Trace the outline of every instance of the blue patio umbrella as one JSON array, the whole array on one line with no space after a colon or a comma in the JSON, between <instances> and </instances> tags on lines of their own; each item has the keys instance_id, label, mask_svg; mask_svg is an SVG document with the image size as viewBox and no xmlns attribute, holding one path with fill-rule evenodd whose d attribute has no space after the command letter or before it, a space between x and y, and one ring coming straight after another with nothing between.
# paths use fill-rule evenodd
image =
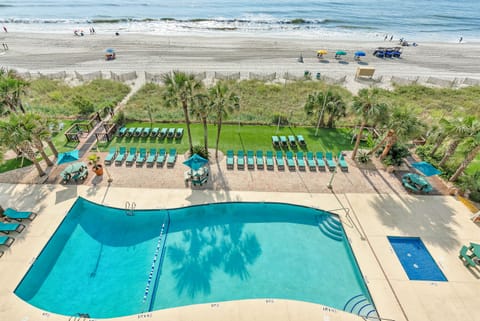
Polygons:
<instances>
[{"instance_id":1,"label":"blue patio umbrella","mask_svg":"<svg viewBox=\"0 0 480 321\"><path fill-rule=\"evenodd\" d=\"M437 175L443 173L428 162L421 161L423 162L412 163L412 166L422 173L424 175L428 177L428 176L432 176Z\"/></svg>"},{"instance_id":2,"label":"blue patio umbrella","mask_svg":"<svg viewBox=\"0 0 480 321\"><path fill-rule=\"evenodd\" d=\"M355 56L362 57L366 56L366 53L362 51L356 51L355 54Z\"/></svg>"},{"instance_id":3,"label":"blue patio umbrella","mask_svg":"<svg viewBox=\"0 0 480 321\"><path fill-rule=\"evenodd\" d=\"M79 151L75 149L76 150L73 150L68 152L60 153L58 155L57 165L58 165L70 162L75 161L79 159Z\"/></svg>"},{"instance_id":4,"label":"blue patio umbrella","mask_svg":"<svg viewBox=\"0 0 480 321\"><path fill-rule=\"evenodd\" d=\"M185 165L189 167L194 171L196 171L205 166L208 162L208 160L202 157L197 154L194 154L194 155L182 163Z\"/></svg>"}]
</instances>

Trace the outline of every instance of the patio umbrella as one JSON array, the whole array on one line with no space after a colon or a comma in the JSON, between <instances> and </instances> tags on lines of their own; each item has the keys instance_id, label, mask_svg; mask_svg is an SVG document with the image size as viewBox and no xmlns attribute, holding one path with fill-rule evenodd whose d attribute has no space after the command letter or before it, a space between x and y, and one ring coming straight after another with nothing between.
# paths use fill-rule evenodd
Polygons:
<instances>
[{"instance_id":1,"label":"patio umbrella","mask_svg":"<svg viewBox=\"0 0 480 321\"><path fill-rule=\"evenodd\" d=\"M58 156L57 165L58 165L70 162L75 161L79 159L79 151L77 150L73 150L68 152L58 154Z\"/></svg>"},{"instance_id":2,"label":"patio umbrella","mask_svg":"<svg viewBox=\"0 0 480 321\"><path fill-rule=\"evenodd\" d=\"M343 56L343 55L347 55L347 52L340 50L336 52L336 55Z\"/></svg>"},{"instance_id":3,"label":"patio umbrella","mask_svg":"<svg viewBox=\"0 0 480 321\"><path fill-rule=\"evenodd\" d=\"M189 167L194 171L196 171L205 166L208 162L208 160L202 157L197 154L194 154L194 155L182 163L185 165Z\"/></svg>"},{"instance_id":4,"label":"patio umbrella","mask_svg":"<svg viewBox=\"0 0 480 321\"><path fill-rule=\"evenodd\" d=\"M356 53L355 51L355 56L362 57L366 56L366 53L362 51L357 51Z\"/></svg>"},{"instance_id":5,"label":"patio umbrella","mask_svg":"<svg viewBox=\"0 0 480 321\"><path fill-rule=\"evenodd\" d=\"M422 173L424 175L428 177L431 176L437 175L443 173L428 162L421 161L423 162L412 163L412 166Z\"/></svg>"}]
</instances>

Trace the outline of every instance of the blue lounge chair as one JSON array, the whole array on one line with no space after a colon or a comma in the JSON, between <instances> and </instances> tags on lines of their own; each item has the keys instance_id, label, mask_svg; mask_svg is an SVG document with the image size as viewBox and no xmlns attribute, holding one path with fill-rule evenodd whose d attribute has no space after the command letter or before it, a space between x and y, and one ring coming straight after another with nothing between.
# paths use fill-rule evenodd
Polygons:
<instances>
[{"instance_id":1,"label":"blue lounge chair","mask_svg":"<svg viewBox=\"0 0 480 321\"><path fill-rule=\"evenodd\" d=\"M247 165L248 169L254 169L254 152L252 151L247 151Z\"/></svg>"},{"instance_id":2,"label":"blue lounge chair","mask_svg":"<svg viewBox=\"0 0 480 321\"><path fill-rule=\"evenodd\" d=\"M184 129L182 128L177 128L177 129L175 133L175 138L179 139L182 138L184 131Z\"/></svg>"},{"instance_id":3,"label":"blue lounge chair","mask_svg":"<svg viewBox=\"0 0 480 321\"><path fill-rule=\"evenodd\" d=\"M296 146L296 141L294 136L293 135L289 135L288 138L289 145L293 148L297 147Z\"/></svg>"},{"instance_id":4,"label":"blue lounge chair","mask_svg":"<svg viewBox=\"0 0 480 321\"><path fill-rule=\"evenodd\" d=\"M286 154L287 165L290 170L295 170L295 162L293 158L293 153L291 151L287 151Z\"/></svg>"},{"instance_id":5,"label":"blue lounge chair","mask_svg":"<svg viewBox=\"0 0 480 321\"><path fill-rule=\"evenodd\" d=\"M284 170L285 166L283 155L283 153L282 151L278 151L277 150L275 160L276 158L277 168L280 170Z\"/></svg>"},{"instance_id":6,"label":"blue lounge chair","mask_svg":"<svg viewBox=\"0 0 480 321\"><path fill-rule=\"evenodd\" d=\"M127 132L127 128L125 127L121 127L118 132L118 136L121 137L123 137Z\"/></svg>"},{"instance_id":7,"label":"blue lounge chair","mask_svg":"<svg viewBox=\"0 0 480 321\"><path fill-rule=\"evenodd\" d=\"M120 147L119 150L119 152L116 158L115 159L115 165L121 165L124 160L125 160L126 154L126 147Z\"/></svg>"},{"instance_id":8,"label":"blue lounge chair","mask_svg":"<svg viewBox=\"0 0 480 321\"><path fill-rule=\"evenodd\" d=\"M134 133L135 138L136 137L140 137L143 131L143 127L140 127L136 128L136 129Z\"/></svg>"},{"instance_id":9,"label":"blue lounge chair","mask_svg":"<svg viewBox=\"0 0 480 321\"><path fill-rule=\"evenodd\" d=\"M264 167L263 151L257 150L256 153L256 159L257 169L263 169Z\"/></svg>"},{"instance_id":10,"label":"blue lounge chair","mask_svg":"<svg viewBox=\"0 0 480 321\"><path fill-rule=\"evenodd\" d=\"M25 225L18 223L1 223L0 226L0 232L5 233L3 234L8 234L13 231L20 233L24 230L25 226Z\"/></svg>"},{"instance_id":11,"label":"blue lounge chair","mask_svg":"<svg viewBox=\"0 0 480 321\"><path fill-rule=\"evenodd\" d=\"M150 136L151 130L151 128L149 127L145 128L144 128L142 133L142 137L146 137Z\"/></svg>"},{"instance_id":12,"label":"blue lounge chair","mask_svg":"<svg viewBox=\"0 0 480 321\"><path fill-rule=\"evenodd\" d=\"M278 136L272 136L272 144L274 148L276 148L280 146L280 141Z\"/></svg>"},{"instance_id":13,"label":"blue lounge chair","mask_svg":"<svg viewBox=\"0 0 480 321\"><path fill-rule=\"evenodd\" d=\"M245 156L243 150L239 150L237 154L237 168L240 169L244 169L245 160Z\"/></svg>"},{"instance_id":14,"label":"blue lounge chair","mask_svg":"<svg viewBox=\"0 0 480 321\"><path fill-rule=\"evenodd\" d=\"M146 148L140 148L138 156L136 160L136 167L141 167L145 163L146 157Z\"/></svg>"},{"instance_id":15,"label":"blue lounge chair","mask_svg":"<svg viewBox=\"0 0 480 321\"><path fill-rule=\"evenodd\" d=\"M132 166L134 161L135 161L137 155L137 151L135 147L131 147L129 151L129 153L126 160L126 165L128 166Z\"/></svg>"},{"instance_id":16,"label":"blue lounge chair","mask_svg":"<svg viewBox=\"0 0 480 321\"><path fill-rule=\"evenodd\" d=\"M4 245L5 246L10 247L11 245L15 240L15 239L9 236L0 236L0 245Z\"/></svg>"},{"instance_id":17,"label":"blue lounge chair","mask_svg":"<svg viewBox=\"0 0 480 321\"><path fill-rule=\"evenodd\" d=\"M334 171L336 167L336 164L333 159L333 155L332 152L326 152L325 158L327 162L327 165L330 171Z\"/></svg>"},{"instance_id":18,"label":"blue lounge chair","mask_svg":"<svg viewBox=\"0 0 480 321\"><path fill-rule=\"evenodd\" d=\"M157 167L162 167L164 165L166 157L166 150L164 148L160 148L159 151L159 153L156 161Z\"/></svg>"},{"instance_id":19,"label":"blue lounge chair","mask_svg":"<svg viewBox=\"0 0 480 321\"><path fill-rule=\"evenodd\" d=\"M274 169L274 165L273 152L271 151L267 151L266 154L266 163L267 169L272 170Z\"/></svg>"},{"instance_id":20,"label":"blue lounge chair","mask_svg":"<svg viewBox=\"0 0 480 321\"><path fill-rule=\"evenodd\" d=\"M283 147L287 147L288 146L288 142L286 136L280 136L280 142Z\"/></svg>"},{"instance_id":21,"label":"blue lounge chair","mask_svg":"<svg viewBox=\"0 0 480 321\"><path fill-rule=\"evenodd\" d=\"M21 221L24 219L27 219L31 221L37 216L37 214L33 212L29 211L18 211L14 209L10 208L7 208L3 213L7 218L16 220L20 222Z\"/></svg>"},{"instance_id":22,"label":"blue lounge chair","mask_svg":"<svg viewBox=\"0 0 480 321\"><path fill-rule=\"evenodd\" d=\"M151 148L149 154L149 155L146 161L147 167L153 167L153 165L156 159L157 155L157 153L156 148Z\"/></svg>"},{"instance_id":23,"label":"blue lounge chair","mask_svg":"<svg viewBox=\"0 0 480 321\"><path fill-rule=\"evenodd\" d=\"M234 167L234 154L233 150L228 150L226 154L227 157L226 158L227 169L233 169Z\"/></svg>"},{"instance_id":24,"label":"blue lounge chair","mask_svg":"<svg viewBox=\"0 0 480 321\"><path fill-rule=\"evenodd\" d=\"M326 165L324 160L323 153L321 152L317 152L316 155L316 161L318 166L320 170L326 170Z\"/></svg>"},{"instance_id":25,"label":"blue lounge chair","mask_svg":"<svg viewBox=\"0 0 480 321\"><path fill-rule=\"evenodd\" d=\"M111 147L109 150L109 152L105 158L104 162L106 165L110 165L111 163L115 158L117 154L117 150L116 147Z\"/></svg>"},{"instance_id":26,"label":"blue lounge chair","mask_svg":"<svg viewBox=\"0 0 480 321\"><path fill-rule=\"evenodd\" d=\"M464 265L472 267L475 267L477 264L473 261L472 257L467 254L468 250L468 247L464 245L463 245L460 251L459 258L463 260L464 260Z\"/></svg>"},{"instance_id":27,"label":"blue lounge chair","mask_svg":"<svg viewBox=\"0 0 480 321\"><path fill-rule=\"evenodd\" d=\"M173 167L175 163L177 155L176 149L173 148L169 150L169 153L167 161L167 167Z\"/></svg>"},{"instance_id":28,"label":"blue lounge chair","mask_svg":"<svg viewBox=\"0 0 480 321\"><path fill-rule=\"evenodd\" d=\"M158 137L161 139L165 138L167 134L168 130L167 128L162 128L160 132Z\"/></svg>"},{"instance_id":29,"label":"blue lounge chair","mask_svg":"<svg viewBox=\"0 0 480 321\"><path fill-rule=\"evenodd\" d=\"M344 158L343 154L340 152L338 155L338 163L342 171L347 171L348 173L348 165L345 159Z\"/></svg>"},{"instance_id":30,"label":"blue lounge chair","mask_svg":"<svg viewBox=\"0 0 480 321\"><path fill-rule=\"evenodd\" d=\"M297 152L296 155L297 164L299 169L300 170L304 171L306 169L304 157L304 153L302 152Z\"/></svg>"},{"instance_id":31,"label":"blue lounge chair","mask_svg":"<svg viewBox=\"0 0 480 321\"><path fill-rule=\"evenodd\" d=\"M307 164L311 172L312 171L316 171L316 164L314 158L313 152L307 152L306 156Z\"/></svg>"},{"instance_id":32,"label":"blue lounge chair","mask_svg":"<svg viewBox=\"0 0 480 321\"><path fill-rule=\"evenodd\" d=\"M306 143L303 137L303 135L296 135L297 139L298 142L300 146L306 146Z\"/></svg>"},{"instance_id":33,"label":"blue lounge chair","mask_svg":"<svg viewBox=\"0 0 480 321\"><path fill-rule=\"evenodd\" d=\"M167 138L172 138L176 135L175 134L176 129L174 128L169 128L167 134Z\"/></svg>"},{"instance_id":34,"label":"blue lounge chair","mask_svg":"<svg viewBox=\"0 0 480 321\"><path fill-rule=\"evenodd\" d=\"M127 137L130 137L134 135L136 130L136 128L134 127L132 127L128 129L127 133Z\"/></svg>"},{"instance_id":35,"label":"blue lounge chair","mask_svg":"<svg viewBox=\"0 0 480 321\"><path fill-rule=\"evenodd\" d=\"M152 129L150 136L153 137L157 137L159 132L159 128L157 127L156 127Z\"/></svg>"}]
</instances>

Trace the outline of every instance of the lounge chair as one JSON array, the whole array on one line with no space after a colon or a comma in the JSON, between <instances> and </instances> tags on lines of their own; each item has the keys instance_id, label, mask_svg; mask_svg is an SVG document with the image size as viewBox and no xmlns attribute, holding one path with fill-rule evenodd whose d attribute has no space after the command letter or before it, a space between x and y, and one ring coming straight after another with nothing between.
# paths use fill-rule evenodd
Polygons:
<instances>
[{"instance_id":1,"label":"lounge chair","mask_svg":"<svg viewBox=\"0 0 480 321\"><path fill-rule=\"evenodd\" d=\"M234 167L234 154L233 150L228 150L226 154L227 157L226 158L227 169L233 169Z\"/></svg>"},{"instance_id":2,"label":"lounge chair","mask_svg":"<svg viewBox=\"0 0 480 321\"><path fill-rule=\"evenodd\" d=\"M158 136L161 139L165 138L167 134L168 130L167 128L162 128Z\"/></svg>"},{"instance_id":3,"label":"lounge chair","mask_svg":"<svg viewBox=\"0 0 480 321\"><path fill-rule=\"evenodd\" d=\"M153 167L153 165L156 159L157 155L157 153L156 148L151 148L149 154L149 155L146 161L147 167Z\"/></svg>"},{"instance_id":4,"label":"lounge chair","mask_svg":"<svg viewBox=\"0 0 480 321\"><path fill-rule=\"evenodd\" d=\"M252 151L247 151L247 165L248 169L254 169L254 163L255 165L254 158L254 152Z\"/></svg>"},{"instance_id":5,"label":"lounge chair","mask_svg":"<svg viewBox=\"0 0 480 321\"><path fill-rule=\"evenodd\" d=\"M9 247L12 245L15 240L15 239L9 236L0 236L0 245L3 245Z\"/></svg>"},{"instance_id":6,"label":"lounge chair","mask_svg":"<svg viewBox=\"0 0 480 321\"><path fill-rule=\"evenodd\" d=\"M297 139L298 142L300 146L306 146L306 143L303 137L303 135L296 135Z\"/></svg>"},{"instance_id":7,"label":"lounge chair","mask_svg":"<svg viewBox=\"0 0 480 321\"><path fill-rule=\"evenodd\" d=\"M113 160L115 159L117 152L117 151L116 147L111 147L109 150L109 152L105 158L104 162L106 165L110 165Z\"/></svg>"},{"instance_id":8,"label":"lounge chair","mask_svg":"<svg viewBox=\"0 0 480 321\"><path fill-rule=\"evenodd\" d=\"M135 138L136 137L140 137L141 136L143 131L143 127L137 127L134 133Z\"/></svg>"},{"instance_id":9,"label":"lounge chair","mask_svg":"<svg viewBox=\"0 0 480 321\"><path fill-rule=\"evenodd\" d=\"M169 128L167 134L167 138L172 138L176 135L175 134L176 129L174 128Z\"/></svg>"},{"instance_id":10,"label":"lounge chair","mask_svg":"<svg viewBox=\"0 0 480 321\"><path fill-rule=\"evenodd\" d=\"M164 148L160 148L159 151L158 156L156 161L157 167L162 167L164 165L166 157L166 150Z\"/></svg>"},{"instance_id":11,"label":"lounge chair","mask_svg":"<svg viewBox=\"0 0 480 321\"><path fill-rule=\"evenodd\" d=\"M296 141L294 136L293 135L289 135L288 138L289 145L293 148L297 147L296 146Z\"/></svg>"},{"instance_id":12,"label":"lounge chair","mask_svg":"<svg viewBox=\"0 0 480 321\"><path fill-rule=\"evenodd\" d=\"M116 158L115 159L115 165L121 165L124 160L126 156L126 147L120 147L119 150L119 152Z\"/></svg>"},{"instance_id":13,"label":"lounge chair","mask_svg":"<svg viewBox=\"0 0 480 321\"><path fill-rule=\"evenodd\" d=\"M160 129L157 127L156 127L152 129L150 136L153 137L157 137Z\"/></svg>"},{"instance_id":14,"label":"lounge chair","mask_svg":"<svg viewBox=\"0 0 480 321\"><path fill-rule=\"evenodd\" d=\"M321 152L317 152L316 155L316 161L318 166L320 170L326 170L326 165L324 160L323 153Z\"/></svg>"},{"instance_id":15,"label":"lounge chair","mask_svg":"<svg viewBox=\"0 0 480 321\"><path fill-rule=\"evenodd\" d=\"M316 164L314 158L313 152L307 152L306 156L307 164L309 168L310 171L315 171L316 169Z\"/></svg>"},{"instance_id":16,"label":"lounge chair","mask_svg":"<svg viewBox=\"0 0 480 321\"><path fill-rule=\"evenodd\" d=\"M277 150L275 160L276 158L277 168L280 170L284 170L285 166L285 165L283 157L283 153L282 151L278 151Z\"/></svg>"},{"instance_id":17,"label":"lounge chair","mask_svg":"<svg viewBox=\"0 0 480 321\"><path fill-rule=\"evenodd\" d=\"M169 152L167 162L167 167L173 167L175 163L177 156L177 152L175 148L173 148L169 150Z\"/></svg>"},{"instance_id":18,"label":"lounge chair","mask_svg":"<svg viewBox=\"0 0 480 321\"><path fill-rule=\"evenodd\" d=\"M144 128L142 133L142 137L146 137L150 136L151 130L151 128L149 127L145 128Z\"/></svg>"},{"instance_id":19,"label":"lounge chair","mask_svg":"<svg viewBox=\"0 0 480 321\"><path fill-rule=\"evenodd\" d=\"M286 136L280 136L280 142L282 146L282 147L286 147L288 146L288 142Z\"/></svg>"},{"instance_id":20,"label":"lounge chair","mask_svg":"<svg viewBox=\"0 0 480 321\"><path fill-rule=\"evenodd\" d=\"M271 151L267 151L266 154L266 163L267 169L272 170L274 169L274 165L273 152Z\"/></svg>"},{"instance_id":21,"label":"lounge chair","mask_svg":"<svg viewBox=\"0 0 480 321\"><path fill-rule=\"evenodd\" d=\"M262 169L264 168L264 164L263 151L259 150L257 150L256 153L255 158L256 156L256 161L257 169Z\"/></svg>"},{"instance_id":22,"label":"lounge chair","mask_svg":"<svg viewBox=\"0 0 480 321\"><path fill-rule=\"evenodd\" d=\"M464 245L463 245L460 251L459 258L463 260L464 260L464 265L474 267L476 266L476 264L473 260L472 257L467 254L468 250L468 247Z\"/></svg>"},{"instance_id":23,"label":"lounge chair","mask_svg":"<svg viewBox=\"0 0 480 321\"><path fill-rule=\"evenodd\" d=\"M136 167L141 167L145 163L146 157L146 148L140 148L138 156L136 160Z\"/></svg>"},{"instance_id":24,"label":"lounge chair","mask_svg":"<svg viewBox=\"0 0 480 321\"><path fill-rule=\"evenodd\" d=\"M118 136L121 137L123 137L127 132L127 128L125 127L121 127L118 132Z\"/></svg>"},{"instance_id":25,"label":"lounge chair","mask_svg":"<svg viewBox=\"0 0 480 321\"><path fill-rule=\"evenodd\" d=\"M134 127L130 127L132 128L129 128L126 134L127 137L131 137L135 134L136 128Z\"/></svg>"},{"instance_id":26,"label":"lounge chair","mask_svg":"<svg viewBox=\"0 0 480 321\"><path fill-rule=\"evenodd\" d=\"M347 171L348 173L348 165L345 159L344 158L343 154L341 152L338 154L338 158L337 160L340 167L342 171Z\"/></svg>"},{"instance_id":27,"label":"lounge chair","mask_svg":"<svg viewBox=\"0 0 480 321\"><path fill-rule=\"evenodd\" d=\"M287 165L290 170L295 170L295 162L293 158L293 153L291 151L287 151L286 154Z\"/></svg>"},{"instance_id":28,"label":"lounge chair","mask_svg":"<svg viewBox=\"0 0 480 321\"><path fill-rule=\"evenodd\" d=\"M31 221L37 216L37 214L33 212L29 211L18 211L14 209L10 208L7 208L3 213L7 218L16 220L20 222L21 221L24 219L27 219Z\"/></svg>"},{"instance_id":29,"label":"lounge chair","mask_svg":"<svg viewBox=\"0 0 480 321\"><path fill-rule=\"evenodd\" d=\"M237 169L244 169L245 159L243 150L239 150L237 154Z\"/></svg>"},{"instance_id":30,"label":"lounge chair","mask_svg":"<svg viewBox=\"0 0 480 321\"><path fill-rule=\"evenodd\" d=\"M184 129L182 128L177 128L177 129L175 133L175 138L179 139L182 138L184 131Z\"/></svg>"},{"instance_id":31,"label":"lounge chair","mask_svg":"<svg viewBox=\"0 0 480 321\"><path fill-rule=\"evenodd\" d=\"M3 234L8 234L13 231L20 233L24 230L25 226L25 225L18 223L1 223L0 226L0 232L5 233Z\"/></svg>"},{"instance_id":32,"label":"lounge chair","mask_svg":"<svg viewBox=\"0 0 480 321\"><path fill-rule=\"evenodd\" d=\"M272 136L272 144L274 148L276 148L280 146L280 141L278 136Z\"/></svg>"},{"instance_id":33,"label":"lounge chair","mask_svg":"<svg viewBox=\"0 0 480 321\"><path fill-rule=\"evenodd\" d=\"M134 161L135 161L137 154L137 152L136 147L131 147L129 151L129 153L126 160L126 165L128 166L132 166Z\"/></svg>"},{"instance_id":34,"label":"lounge chair","mask_svg":"<svg viewBox=\"0 0 480 321\"><path fill-rule=\"evenodd\" d=\"M330 171L334 171L336 167L336 163L334 162L332 152L326 152L325 158L327 162L327 165Z\"/></svg>"},{"instance_id":35,"label":"lounge chair","mask_svg":"<svg viewBox=\"0 0 480 321\"><path fill-rule=\"evenodd\" d=\"M305 165L304 154L303 152L297 152L296 155L297 164L300 170L304 171L306 167Z\"/></svg>"}]
</instances>

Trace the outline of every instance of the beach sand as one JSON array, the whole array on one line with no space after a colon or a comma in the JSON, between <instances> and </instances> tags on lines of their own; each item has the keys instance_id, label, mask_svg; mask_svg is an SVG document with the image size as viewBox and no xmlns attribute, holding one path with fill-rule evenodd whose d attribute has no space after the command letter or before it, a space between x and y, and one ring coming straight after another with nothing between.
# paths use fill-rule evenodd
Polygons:
<instances>
[{"instance_id":1,"label":"beach sand","mask_svg":"<svg viewBox=\"0 0 480 321\"><path fill-rule=\"evenodd\" d=\"M384 59L373 57L372 52L378 46L398 46L398 42L382 41L314 41L310 39L274 38L233 35L175 36L170 37L140 34L98 34L79 37L72 34L24 33L9 32L1 35L1 42L8 44L10 50L0 52L1 66L21 71L40 72L46 74L60 71L86 73L97 71L121 73L131 71L157 73L179 70L190 72L206 72L208 77L216 72L225 73L241 72L241 78L247 78L250 72L260 74L277 73L277 79L287 72L293 75L301 76L308 69L314 76L318 73L337 79L344 76L353 80L357 67L375 67L375 79L386 78L393 76L409 79L434 77L449 80L462 80L466 78L480 78L480 65L477 60L480 55L480 43L421 43L417 46L403 47L402 59ZM105 61L103 51L107 48L115 48L118 58L113 61ZM353 53L358 50L366 51L367 56L362 58L362 62L353 61ZM324 61L320 62L315 55L318 49L325 49L329 51ZM339 62L333 57L336 50L345 50L348 54ZM354 91L360 87L348 83L346 87ZM304 63L296 61L302 55Z\"/></svg>"}]
</instances>

